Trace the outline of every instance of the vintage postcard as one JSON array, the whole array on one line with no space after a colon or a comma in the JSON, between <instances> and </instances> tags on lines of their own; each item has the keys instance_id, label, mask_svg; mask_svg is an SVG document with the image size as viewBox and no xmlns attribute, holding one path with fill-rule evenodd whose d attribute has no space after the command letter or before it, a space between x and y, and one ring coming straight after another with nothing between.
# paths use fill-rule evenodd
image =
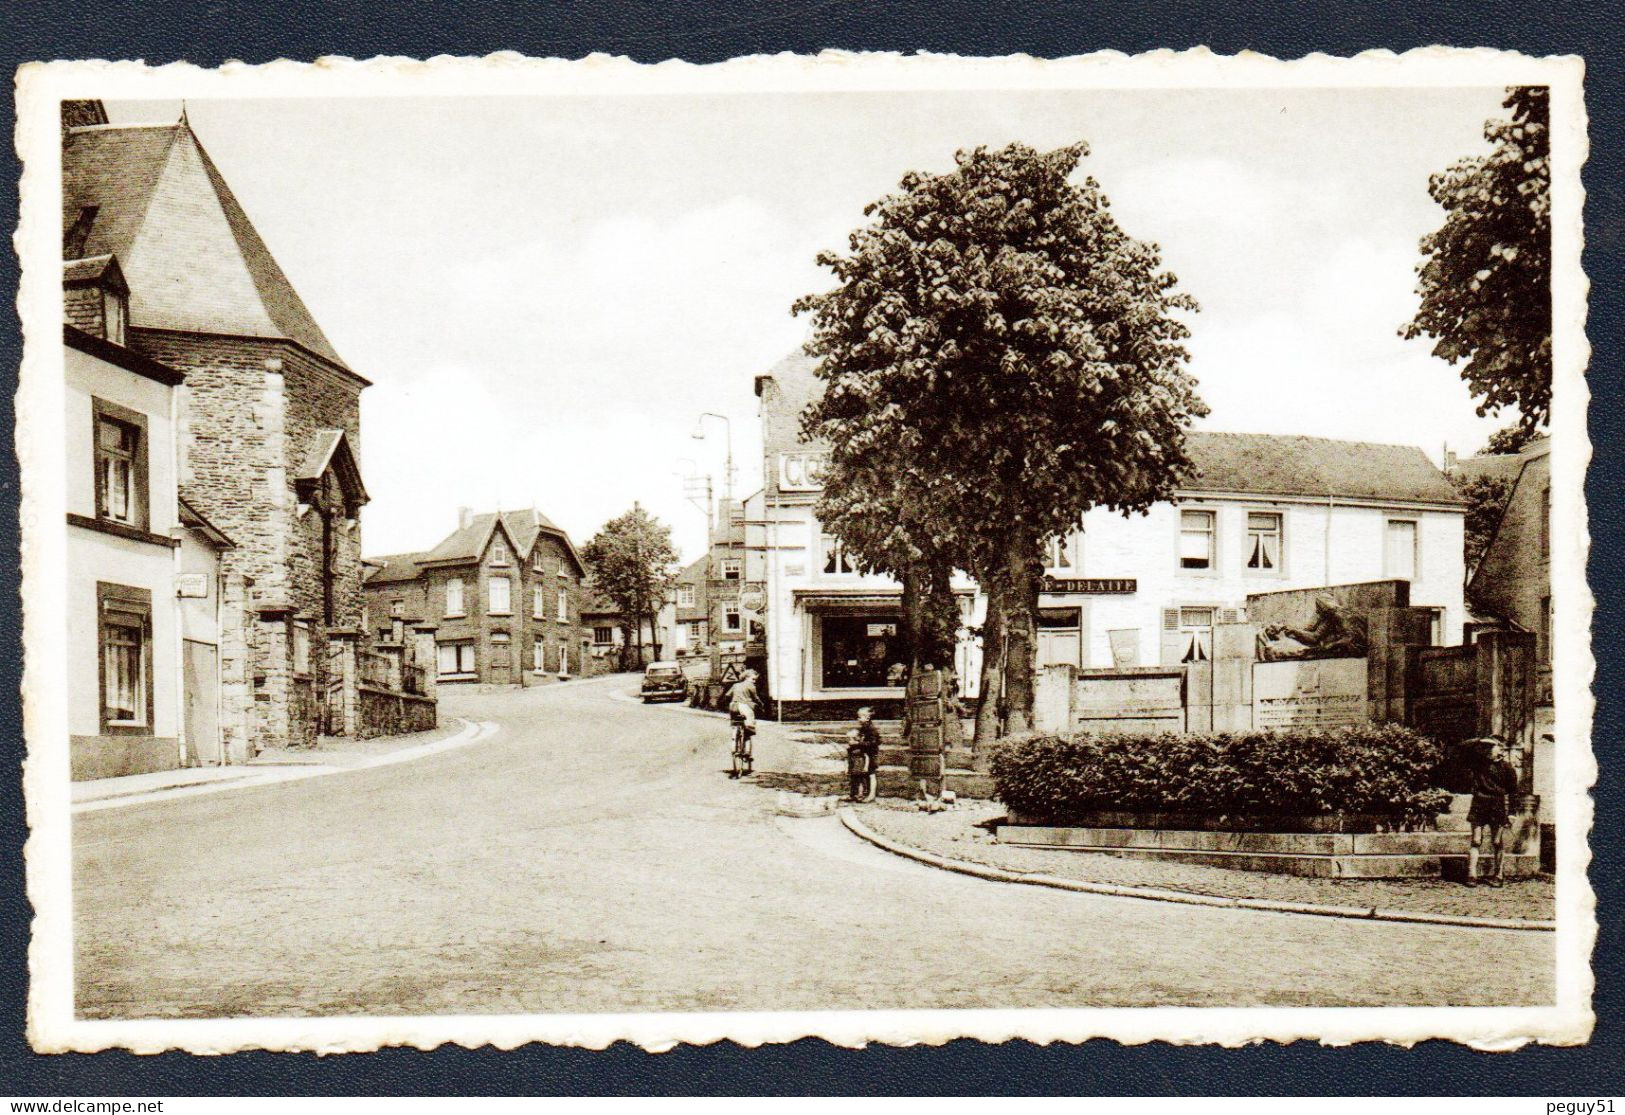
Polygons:
<instances>
[{"instance_id":1,"label":"vintage postcard","mask_svg":"<svg viewBox=\"0 0 1625 1115\"><path fill-rule=\"evenodd\" d=\"M1491 1050L1589 1039L1595 918L1587 872L1593 774L1581 165L1587 156L1582 59L1442 49L1291 61L1200 52L1054 59L832 54L645 66L607 56L148 66L134 62L39 62L19 72L24 348L16 436L22 479L31 1041L39 1051L373 1050L383 1045L842 1042L1456 1040Z\"/></svg>"}]
</instances>

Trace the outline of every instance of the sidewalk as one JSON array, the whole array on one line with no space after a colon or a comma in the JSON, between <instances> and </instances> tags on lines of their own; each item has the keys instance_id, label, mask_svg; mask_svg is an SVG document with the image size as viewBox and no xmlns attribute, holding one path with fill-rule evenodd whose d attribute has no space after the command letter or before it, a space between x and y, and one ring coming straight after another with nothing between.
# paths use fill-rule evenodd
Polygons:
<instances>
[{"instance_id":1,"label":"sidewalk","mask_svg":"<svg viewBox=\"0 0 1625 1115\"><path fill-rule=\"evenodd\" d=\"M1202 865L1133 859L1095 853L1001 845L984 825L1005 813L1002 804L970 800L951 810L927 815L905 801L883 801L849 808L866 829L901 847L969 867L979 867L1019 881L1073 883L1088 887L1146 891L1145 897L1164 895L1177 902L1179 895L1215 901L1321 908L1318 912L1384 920L1450 920L1463 925L1482 919L1522 923L1521 928L1550 928L1555 914L1555 885L1541 878L1509 880L1504 888L1470 887L1437 879L1324 879L1241 871Z\"/></svg>"},{"instance_id":2,"label":"sidewalk","mask_svg":"<svg viewBox=\"0 0 1625 1115\"><path fill-rule=\"evenodd\" d=\"M360 740L343 737L324 737L320 745L309 749L268 749L245 764L177 769L71 783L71 808L75 812L105 809L338 773L421 758L483 739L497 730L496 725L457 718L431 731L402 736Z\"/></svg>"}]
</instances>

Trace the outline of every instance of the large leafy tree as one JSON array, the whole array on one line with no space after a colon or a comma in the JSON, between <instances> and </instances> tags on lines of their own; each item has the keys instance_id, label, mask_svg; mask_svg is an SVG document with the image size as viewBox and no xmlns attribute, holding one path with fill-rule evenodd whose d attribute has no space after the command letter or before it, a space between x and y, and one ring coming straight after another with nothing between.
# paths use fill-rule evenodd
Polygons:
<instances>
[{"instance_id":1,"label":"large leafy tree","mask_svg":"<svg viewBox=\"0 0 1625 1115\"><path fill-rule=\"evenodd\" d=\"M1066 529L1094 505L1134 513L1170 496L1190 468L1183 437L1192 418L1207 413L1186 370L1188 330L1176 313L1197 308L1162 267L1158 247L1131 238L1116 222L1097 181L1071 179L1088 148L1079 144L1048 153L1015 144L958 152L952 173L904 175L900 190L866 207L870 223L851 234L847 254L820 254L839 282L834 290L798 300L795 310L811 314L814 329L806 351L817 358L825 390L805 431L831 445L831 473L864 468L866 462L893 475L909 502L910 537L927 537L997 594L1004 629L1007 729L1019 732L1030 725L1043 540Z\"/></svg>"},{"instance_id":2,"label":"large leafy tree","mask_svg":"<svg viewBox=\"0 0 1625 1115\"><path fill-rule=\"evenodd\" d=\"M1429 180L1429 194L1447 212L1442 226L1420 240L1421 261L1417 267L1420 308L1401 333L1409 339L1424 335L1436 338L1433 353L1453 365L1462 362L1461 374L1478 400L1480 415L1516 408L1522 428L1534 431L1549 415L1552 372L1552 320L1550 226L1549 104L1546 87L1512 87L1503 102L1512 118L1487 121L1484 134L1493 149L1488 155L1463 159Z\"/></svg>"},{"instance_id":3,"label":"large leafy tree","mask_svg":"<svg viewBox=\"0 0 1625 1115\"><path fill-rule=\"evenodd\" d=\"M1464 549L1465 567L1469 577L1489 545L1500 522L1512 489L1512 481L1495 476L1481 475L1468 478L1457 476L1451 478L1458 493L1468 504L1464 525Z\"/></svg>"},{"instance_id":4,"label":"large leafy tree","mask_svg":"<svg viewBox=\"0 0 1625 1115\"><path fill-rule=\"evenodd\" d=\"M678 556L672 544L670 528L652 516L636 502L630 510L605 524L583 548L582 557L590 572L595 589L611 600L619 610L626 648L635 656L635 666L645 665L642 631L646 619L652 633L656 614L675 581Z\"/></svg>"}]
</instances>

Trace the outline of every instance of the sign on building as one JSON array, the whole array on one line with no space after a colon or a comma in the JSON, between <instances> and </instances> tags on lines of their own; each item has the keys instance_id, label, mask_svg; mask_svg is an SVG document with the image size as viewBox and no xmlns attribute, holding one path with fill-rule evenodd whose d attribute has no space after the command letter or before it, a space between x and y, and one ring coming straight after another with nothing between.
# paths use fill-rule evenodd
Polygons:
<instances>
[{"instance_id":1,"label":"sign on building","mask_svg":"<svg viewBox=\"0 0 1625 1115\"><path fill-rule=\"evenodd\" d=\"M828 454L823 452L790 452L781 454L779 460L779 480L778 487L781 491L796 492L808 492L821 490L824 485L824 478L828 464Z\"/></svg>"},{"instance_id":2,"label":"sign on building","mask_svg":"<svg viewBox=\"0 0 1625 1115\"><path fill-rule=\"evenodd\" d=\"M1302 661L1261 662L1253 665L1253 726L1258 729L1289 729L1333 727L1367 722L1367 658L1340 658Z\"/></svg>"},{"instance_id":3,"label":"sign on building","mask_svg":"<svg viewBox=\"0 0 1625 1115\"><path fill-rule=\"evenodd\" d=\"M1042 591L1047 594L1130 595L1137 593L1137 578L1057 578L1046 575L1043 580Z\"/></svg>"}]
</instances>

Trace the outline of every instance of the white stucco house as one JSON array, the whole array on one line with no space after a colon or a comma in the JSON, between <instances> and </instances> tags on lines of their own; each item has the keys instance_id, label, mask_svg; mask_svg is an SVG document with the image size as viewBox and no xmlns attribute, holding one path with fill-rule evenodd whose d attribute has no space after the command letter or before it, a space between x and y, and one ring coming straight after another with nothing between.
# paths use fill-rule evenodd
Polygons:
<instances>
[{"instance_id":1,"label":"white stucco house","mask_svg":"<svg viewBox=\"0 0 1625 1115\"><path fill-rule=\"evenodd\" d=\"M1069 663L1084 668L1172 665L1209 655L1213 623L1243 619L1248 594L1386 579L1408 580L1411 604L1435 610L1434 642L1459 643L1463 624L1463 505L1443 473L1418 448L1302 437L1197 431L1188 438L1197 473L1173 501L1129 517L1100 508L1083 515L1077 529L1050 541L1039 618L1039 664ZM769 692L787 719L821 719L847 715L855 705L899 700L894 670L901 587L889 578L857 574L814 515L825 451L798 441L798 415L819 389L812 359L795 353L756 381L763 435L764 488L747 505L747 581L764 595ZM981 655L975 640L965 637L953 663L968 696L974 696ZM960 584L967 626L980 622L986 604L970 581Z\"/></svg>"}]
</instances>

